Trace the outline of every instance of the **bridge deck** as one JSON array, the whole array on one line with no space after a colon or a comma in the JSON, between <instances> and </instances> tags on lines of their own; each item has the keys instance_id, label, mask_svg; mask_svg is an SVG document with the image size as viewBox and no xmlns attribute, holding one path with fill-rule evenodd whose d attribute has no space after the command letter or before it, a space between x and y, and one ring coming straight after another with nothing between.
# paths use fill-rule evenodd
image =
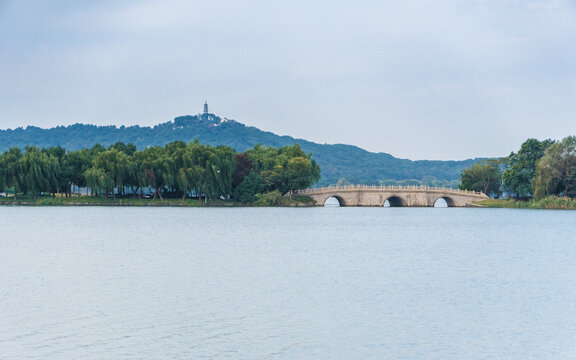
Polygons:
<instances>
[{"instance_id":1,"label":"bridge deck","mask_svg":"<svg viewBox=\"0 0 576 360\"><path fill-rule=\"evenodd\" d=\"M434 187L422 185L417 186L415 185L411 186L391 185L346 185L342 186L332 186L306 189L293 191L293 194L316 194L337 192L344 191L400 191L404 192L408 191L421 192L423 191L428 192L451 193L465 195L473 195L486 196L484 193L480 192L450 188L440 187Z\"/></svg>"},{"instance_id":2,"label":"bridge deck","mask_svg":"<svg viewBox=\"0 0 576 360\"><path fill-rule=\"evenodd\" d=\"M347 185L345 186L333 186L300 190L292 192L287 196L302 195L310 196L317 206L322 206L329 197L334 197L339 201L342 206L384 206L387 200L392 206L425 207L433 206L438 199L443 198L449 206L461 207L468 206L474 206L474 202L487 199L489 197L480 192L441 187L423 186L369 185Z\"/></svg>"}]
</instances>

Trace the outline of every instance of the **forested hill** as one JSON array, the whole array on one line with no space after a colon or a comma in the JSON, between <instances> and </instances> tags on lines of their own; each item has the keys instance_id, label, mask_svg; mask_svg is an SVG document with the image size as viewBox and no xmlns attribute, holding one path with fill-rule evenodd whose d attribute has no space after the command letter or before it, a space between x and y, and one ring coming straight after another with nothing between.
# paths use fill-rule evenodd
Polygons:
<instances>
[{"instance_id":1,"label":"forested hill","mask_svg":"<svg viewBox=\"0 0 576 360\"><path fill-rule=\"evenodd\" d=\"M11 147L23 148L27 145L35 145L39 147L61 146L69 150L74 150L99 144L106 146L119 142L135 144L139 149L155 145L164 145L173 141L179 140L188 142L197 139L202 143L213 145L228 145L238 151L243 151L259 143L263 145L278 147L298 143L304 151L311 152L321 168L322 174L321 185L354 183L375 184L401 181L406 185L408 179L431 185L442 185L457 181L463 168L467 168L480 159L460 161L414 161L396 158L386 153L371 153L355 146L339 144L333 145L319 144L301 139L296 139L289 136L281 136L207 113L199 115L178 117L171 121L151 127L132 126L128 127L104 126L77 124L47 129L31 126L9 130L0 130L0 151L5 151Z\"/></svg>"}]
</instances>

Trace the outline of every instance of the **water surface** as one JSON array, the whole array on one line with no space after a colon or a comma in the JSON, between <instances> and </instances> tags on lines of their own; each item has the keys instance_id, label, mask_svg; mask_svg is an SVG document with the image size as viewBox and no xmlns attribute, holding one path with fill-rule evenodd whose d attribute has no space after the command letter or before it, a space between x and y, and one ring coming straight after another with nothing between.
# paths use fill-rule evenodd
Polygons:
<instances>
[{"instance_id":1,"label":"water surface","mask_svg":"<svg viewBox=\"0 0 576 360\"><path fill-rule=\"evenodd\" d=\"M366 208L240 208L232 209L194 208L0 207L0 359L451 359L576 359L576 212L502 209Z\"/></svg>"}]
</instances>

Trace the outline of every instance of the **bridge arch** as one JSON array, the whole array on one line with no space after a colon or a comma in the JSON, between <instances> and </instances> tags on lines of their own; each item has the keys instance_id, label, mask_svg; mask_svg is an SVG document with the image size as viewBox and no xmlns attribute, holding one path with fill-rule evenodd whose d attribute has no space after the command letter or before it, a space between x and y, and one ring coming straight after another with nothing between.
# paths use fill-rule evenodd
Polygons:
<instances>
[{"instance_id":1,"label":"bridge arch","mask_svg":"<svg viewBox=\"0 0 576 360\"><path fill-rule=\"evenodd\" d=\"M346 204L345 200L341 197L337 195L330 195L326 197L322 203L322 206L326 206L327 201L332 198L337 200L340 207L346 206Z\"/></svg>"},{"instance_id":2,"label":"bridge arch","mask_svg":"<svg viewBox=\"0 0 576 360\"><path fill-rule=\"evenodd\" d=\"M456 206L455 203L455 202L451 197L447 196L439 196L432 202L432 206L435 207L437 201L441 199L443 199L446 203L447 207L452 207Z\"/></svg>"},{"instance_id":3,"label":"bridge arch","mask_svg":"<svg viewBox=\"0 0 576 360\"><path fill-rule=\"evenodd\" d=\"M406 200L401 197L396 195L392 195L385 199L382 205L383 206L385 206L386 202L387 201L388 201L389 207L404 207L408 206Z\"/></svg>"},{"instance_id":4,"label":"bridge arch","mask_svg":"<svg viewBox=\"0 0 576 360\"><path fill-rule=\"evenodd\" d=\"M347 185L345 186L334 186L297 190L286 195L290 197L300 195L305 195L310 197L313 201L315 206L323 206L328 198L335 197L340 205L345 206L383 206L390 205L395 206L418 207L431 207L440 198L446 201L446 205L452 207L458 207L473 206L474 203L488 198L485 194L478 192L447 188L443 188L424 186L387 186L365 185Z\"/></svg>"}]
</instances>

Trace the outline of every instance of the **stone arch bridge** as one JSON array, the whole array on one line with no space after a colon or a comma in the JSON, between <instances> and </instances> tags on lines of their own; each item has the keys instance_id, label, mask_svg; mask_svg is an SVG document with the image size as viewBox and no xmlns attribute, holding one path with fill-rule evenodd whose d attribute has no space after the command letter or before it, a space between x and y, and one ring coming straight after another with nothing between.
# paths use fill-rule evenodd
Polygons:
<instances>
[{"instance_id":1,"label":"stone arch bridge","mask_svg":"<svg viewBox=\"0 0 576 360\"><path fill-rule=\"evenodd\" d=\"M436 201L441 198L444 199L449 207L461 207L474 206L474 202L484 200L489 198L484 193L472 191L447 188L423 186L386 186L364 185L349 185L345 186L333 186L300 190L292 192L289 196L300 195L305 195L311 197L315 202L315 206L323 206L328 198L333 197L337 199L341 206L365 206L380 207L384 206L387 200L391 207L433 207Z\"/></svg>"}]
</instances>

